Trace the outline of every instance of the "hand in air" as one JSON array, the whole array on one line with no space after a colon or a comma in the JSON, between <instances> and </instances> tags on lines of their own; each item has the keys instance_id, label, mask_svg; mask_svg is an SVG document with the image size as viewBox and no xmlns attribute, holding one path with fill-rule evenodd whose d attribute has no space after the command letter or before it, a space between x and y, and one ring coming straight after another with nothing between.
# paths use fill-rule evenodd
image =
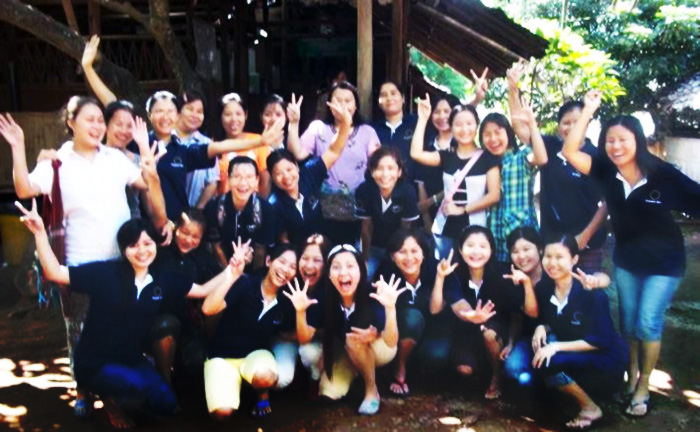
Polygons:
<instances>
[{"instance_id":1,"label":"hand in air","mask_svg":"<svg viewBox=\"0 0 700 432\"><path fill-rule=\"evenodd\" d=\"M529 276L520 270L515 268L514 265L511 265L511 274L504 274L503 277L505 279L511 279L514 285L518 285L522 284L526 282L531 282Z\"/></svg>"},{"instance_id":2,"label":"hand in air","mask_svg":"<svg viewBox=\"0 0 700 432\"><path fill-rule=\"evenodd\" d=\"M595 89L588 91L584 97L584 109L586 109L593 113L598 110L601 104L602 100L602 91Z\"/></svg>"},{"instance_id":3,"label":"hand in air","mask_svg":"<svg viewBox=\"0 0 700 432\"><path fill-rule=\"evenodd\" d=\"M233 253L231 258L229 261L229 267L234 276L240 276L243 272L245 266L247 262L247 256L251 248L250 245L251 240L250 239L246 242L244 244L239 236L238 238L238 242L232 242L233 249Z\"/></svg>"},{"instance_id":4,"label":"hand in air","mask_svg":"<svg viewBox=\"0 0 700 432\"><path fill-rule=\"evenodd\" d=\"M485 99L487 93L489 88L489 80L487 79L488 71L489 71L488 67L485 67L481 76L479 76L475 73L473 69L470 69L470 73L474 81L475 92L475 98L477 101L481 101Z\"/></svg>"},{"instance_id":5,"label":"hand in air","mask_svg":"<svg viewBox=\"0 0 700 432\"><path fill-rule=\"evenodd\" d=\"M37 209L36 199L34 198L32 201L32 206L31 211L26 209L19 201L15 201L15 206L22 212L23 216L20 217L20 221L35 235L45 232L45 229L43 221L39 215Z\"/></svg>"},{"instance_id":6,"label":"hand in air","mask_svg":"<svg viewBox=\"0 0 700 432\"><path fill-rule=\"evenodd\" d=\"M297 100L294 92L290 101L287 106L287 117L290 124L295 123L299 123L300 119L300 109L303 99L303 95Z\"/></svg>"},{"instance_id":7,"label":"hand in air","mask_svg":"<svg viewBox=\"0 0 700 432\"><path fill-rule=\"evenodd\" d=\"M24 144L24 133L21 127L17 124L9 113L4 116L0 113L0 133L12 148L23 148Z\"/></svg>"},{"instance_id":8,"label":"hand in air","mask_svg":"<svg viewBox=\"0 0 700 432\"><path fill-rule=\"evenodd\" d=\"M455 250L451 249L449 255L438 263L437 270L437 275L443 279L449 275L455 270L459 263L452 264L453 255Z\"/></svg>"},{"instance_id":9,"label":"hand in air","mask_svg":"<svg viewBox=\"0 0 700 432\"><path fill-rule=\"evenodd\" d=\"M371 285L376 288L377 292L368 294L385 307L391 307L395 305L397 299L407 288L398 289L401 282L401 278L397 278L392 274L388 283L380 275L380 280Z\"/></svg>"},{"instance_id":10,"label":"hand in air","mask_svg":"<svg viewBox=\"0 0 700 432\"><path fill-rule=\"evenodd\" d=\"M432 113L432 109L428 93L426 93L425 98L421 99L422 98L416 98L417 108L417 112L419 119L426 121L430 119Z\"/></svg>"},{"instance_id":11,"label":"hand in air","mask_svg":"<svg viewBox=\"0 0 700 432\"><path fill-rule=\"evenodd\" d=\"M303 288L300 287L298 279L294 279L295 286L292 286L291 281L287 283L289 288L289 292L283 290L283 294L289 298L293 305L296 311L301 312L307 310L311 305L319 303L317 299L310 299L308 296L308 287L309 289L308 281L305 282Z\"/></svg>"},{"instance_id":12,"label":"hand in air","mask_svg":"<svg viewBox=\"0 0 700 432\"><path fill-rule=\"evenodd\" d=\"M98 54L99 50L98 51L100 40L99 36L93 35L86 44L84 50L82 58L81 63L84 68L91 67L93 64Z\"/></svg>"},{"instance_id":13,"label":"hand in air","mask_svg":"<svg viewBox=\"0 0 700 432\"><path fill-rule=\"evenodd\" d=\"M489 299L483 307L480 299L477 302L476 308L468 311L460 311L460 316L466 320L474 324L482 324L488 321L492 317L497 313L494 311L495 305Z\"/></svg>"},{"instance_id":14,"label":"hand in air","mask_svg":"<svg viewBox=\"0 0 700 432\"><path fill-rule=\"evenodd\" d=\"M584 272L579 268L577 268L576 271L571 271L572 277L578 280L586 290L590 290L600 288L600 283L598 277L595 275L589 275Z\"/></svg>"}]
</instances>

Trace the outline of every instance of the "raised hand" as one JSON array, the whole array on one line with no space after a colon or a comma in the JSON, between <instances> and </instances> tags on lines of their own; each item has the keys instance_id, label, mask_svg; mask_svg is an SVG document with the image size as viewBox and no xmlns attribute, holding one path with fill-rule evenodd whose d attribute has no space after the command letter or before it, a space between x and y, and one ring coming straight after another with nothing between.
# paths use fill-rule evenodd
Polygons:
<instances>
[{"instance_id":1,"label":"raised hand","mask_svg":"<svg viewBox=\"0 0 700 432\"><path fill-rule=\"evenodd\" d=\"M597 111L601 104L602 98L602 91L595 89L588 91L584 97L584 109L586 109L593 113Z\"/></svg>"},{"instance_id":2,"label":"raised hand","mask_svg":"<svg viewBox=\"0 0 700 432\"><path fill-rule=\"evenodd\" d=\"M519 285L527 282L531 282L531 280L527 274L515 268L514 265L511 265L511 274L504 274L503 277L505 279L511 279L514 285Z\"/></svg>"},{"instance_id":3,"label":"raised hand","mask_svg":"<svg viewBox=\"0 0 700 432\"><path fill-rule=\"evenodd\" d=\"M397 298L408 288L397 289L401 282L401 278L395 278L393 273L388 283L380 275L380 280L371 285L377 289L377 293L370 293L369 295L385 307L390 307L395 306Z\"/></svg>"},{"instance_id":4,"label":"raised hand","mask_svg":"<svg viewBox=\"0 0 700 432\"><path fill-rule=\"evenodd\" d=\"M511 88L517 89L520 81L525 70L525 63L522 59L519 62L515 63L506 71L506 75L508 83Z\"/></svg>"},{"instance_id":5,"label":"raised hand","mask_svg":"<svg viewBox=\"0 0 700 432\"><path fill-rule=\"evenodd\" d=\"M82 66L85 68L92 66L97 56L100 40L99 36L93 35L87 43L86 43L81 61Z\"/></svg>"},{"instance_id":6,"label":"raised hand","mask_svg":"<svg viewBox=\"0 0 700 432\"><path fill-rule=\"evenodd\" d=\"M378 337L378 332L376 328L370 325L368 329L362 329L355 327L351 327L351 332L346 333L346 340L354 342L362 343L366 343L368 344L374 342Z\"/></svg>"},{"instance_id":7,"label":"raised hand","mask_svg":"<svg viewBox=\"0 0 700 432\"><path fill-rule=\"evenodd\" d=\"M310 299L308 296L308 290L309 286L308 281L305 282L303 288L300 288L298 279L294 278L295 287L292 286L291 281L287 283L289 288L289 292L283 290L283 294L288 297L294 306L296 311L301 312L307 310L311 305L319 303L317 299Z\"/></svg>"},{"instance_id":8,"label":"raised hand","mask_svg":"<svg viewBox=\"0 0 700 432\"><path fill-rule=\"evenodd\" d=\"M556 343L551 343L542 347L535 352L534 357L532 363L533 367L537 368L541 368L543 364L547 367L549 366L551 358L557 353L557 347Z\"/></svg>"},{"instance_id":9,"label":"raised hand","mask_svg":"<svg viewBox=\"0 0 700 432\"><path fill-rule=\"evenodd\" d=\"M285 123L284 119L277 119L270 127L266 127L261 136L261 142L263 146L272 146L277 144L281 142L284 138L284 127Z\"/></svg>"},{"instance_id":10,"label":"raised hand","mask_svg":"<svg viewBox=\"0 0 700 432\"><path fill-rule=\"evenodd\" d=\"M30 231L35 235L45 232L45 227L43 221L39 215L37 209L36 199L34 198L32 201L32 206L31 211L26 209L19 201L15 201L15 206L22 212L23 216L20 217L20 221L25 224Z\"/></svg>"},{"instance_id":11,"label":"raised hand","mask_svg":"<svg viewBox=\"0 0 700 432\"><path fill-rule=\"evenodd\" d=\"M443 279L449 275L455 270L459 263L452 264L453 255L455 250L451 249L449 255L438 263L437 270L437 275Z\"/></svg>"},{"instance_id":12,"label":"raised hand","mask_svg":"<svg viewBox=\"0 0 700 432\"><path fill-rule=\"evenodd\" d=\"M430 98L427 92L424 99L416 98L418 119L426 121L430 119L432 112L432 108L430 102Z\"/></svg>"},{"instance_id":13,"label":"raised hand","mask_svg":"<svg viewBox=\"0 0 700 432\"><path fill-rule=\"evenodd\" d=\"M476 91L475 98L478 101L482 101L486 96L487 92L489 88L489 82L487 78L488 71L488 67L485 67L481 76L479 76L473 71L475 70L470 69L470 73L474 81L475 91Z\"/></svg>"},{"instance_id":14,"label":"raised hand","mask_svg":"<svg viewBox=\"0 0 700 432\"><path fill-rule=\"evenodd\" d=\"M303 99L303 95L297 100L294 92L292 95L291 102L288 103L287 108L287 116L289 123L299 123L300 119L300 109Z\"/></svg>"},{"instance_id":15,"label":"raised hand","mask_svg":"<svg viewBox=\"0 0 700 432\"><path fill-rule=\"evenodd\" d=\"M141 153L140 167L144 176L148 178L158 178L157 168L157 164L160 159L165 155L167 151L163 148L159 147L157 143L154 143L149 150L146 143L146 150Z\"/></svg>"},{"instance_id":16,"label":"raised hand","mask_svg":"<svg viewBox=\"0 0 700 432\"><path fill-rule=\"evenodd\" d=\"M347 108L343 105L341 105L337 98L334 97L330 102L327 102L327 104L330 109L332 113L334 118L342 125L349 127L352 125L352 117L349 112Z\"/></svg>"},{"instance_id":17,"label":"raised hand","mask_svg":"<svg viewBox=\"0 0 700 432\"><path fill-rule=\"evenodd\" d=\"M172 221L168 220L161 230L161 235L164 240L160 244L160 246L169 246L172 241L175 229L175 225Z\"/></svg>"},{"instance_id":18,"label":"raised hand","mask_svg":"<svg viewBox=\"0 0 700 432\"><path fill-rule=\"evenodd\" d=\"M146 122L142 118L137 116L133 119L132 124L132 137L139 149L139 154L144 154L144 150L148 152L149 146L149 141L148 128Z\"/></svg>"},{"instance_id":19,"label":"raised hand","mask_svg":"<svg viewBox=\"0 0 700 432\"><path fill-rule=\"evenodd\" d=\"M532 340L532 344L533 352L537 352L541 348L546 345L547 333L545 328L543 325L539 325L535 330Z\"/></svg>"},{"instance_id":20,"label":"raised hand","mask_svg":"<svg viewBox=\"0 0 700 432\"><path fill-rule=\"evenodd\" d=\"M521 102L521 108L516 112L511 114L512 120L522 121L524 123L530 126L537 126L537 119L531 105L527 99L523 98Z\"/></svg>"},{"instance_id":21,"label":"raised hand","mask_svg":"<svg viewBox=\"0 0 700 432\"><path fill-rule=\"evenodd\" d=\"M0 113L0 133L12 148L24 148L24 133L21 127L17 124L9 113L4 116Z\"/></svg>"},{"instance_id":22,"label":"raised hand","mask_svg":"<svg viewBox=\"0 0 700 432\"><path fill-rule=\"evenodd\" d=\"M481 300L477 300L477 304L475 309L467 311L460 311L461 317L474 324L482 324L488 321L492 317L497 313L493 310L495 306L489 299L483 307Z\"/></svg>"},{"instance_id":23,"label":"raised hand","mask_svg":"<svg viewBox=\"0 0 700 432\"><path fill-rule=\"evenodd\" d=\"M232 242L233 249L233 253L231 258L229 261L229 267L234 276L239 276L242 274L247 261L247 256L252 249L250 246L251 241L250 238L247 242L243 243L240 237L238 237L238 242Z\"/></svg>"},{"instance_id":24,"label":"raised hand","mask_svg":"<svg viewBox=\"0 0 700 432\"><path fill-rule=\"evenodd\" d=\"M579 268L577 268L575 273L572 269L571 273L572 277L578 280L582 285L585 289L590 290L602 287L600 286L599 278L595 275L589 275L584 272Z\"/></svg>"}]
</instances>

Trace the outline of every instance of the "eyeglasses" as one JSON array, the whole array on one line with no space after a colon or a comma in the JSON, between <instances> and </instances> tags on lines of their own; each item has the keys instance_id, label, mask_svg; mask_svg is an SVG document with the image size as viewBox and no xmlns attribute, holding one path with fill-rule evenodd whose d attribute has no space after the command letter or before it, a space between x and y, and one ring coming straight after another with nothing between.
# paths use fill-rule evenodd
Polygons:
<instances>
[{"instance_id":1,"label":"eyeglasses","mask_svg":"<svg viewBox=\"0 0 700 432\"><path fill-rule=\"evenodd\" d=\"M331 249L329 256L331 256L342 251L346 251L354 253L358 253L357 249L353 246L349 244L340 244Z\"/></svg>"},{"instance_id":2,"label":"eyeglasses","mask_svg":"<svg viewBox=\"0 0 700 432\"><path fill-rule=\"evenodd\" d=\"M225 95L221 98L221 104L224 105L228 104L228 103L233 101L242 104L242 99L239 94L235 93L236 92L232 92Z\"/></svg>"}]
</instances>

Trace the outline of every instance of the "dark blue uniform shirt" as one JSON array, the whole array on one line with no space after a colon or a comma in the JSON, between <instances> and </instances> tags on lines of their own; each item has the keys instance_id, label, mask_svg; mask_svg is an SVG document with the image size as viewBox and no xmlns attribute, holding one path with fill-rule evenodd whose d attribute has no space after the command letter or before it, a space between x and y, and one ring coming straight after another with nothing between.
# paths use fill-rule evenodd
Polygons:
<instances>
[{"instance_id":1,"label":"dark blue uniform shirt","mask_svg":"<svg viewBox=\"0 0 700 432\"><path fill-rule=\"evenodd\" d=\"M405 114L400 125L394 131L388 126L385 118L376 121L372 125L382 145L392 146L398 149L403 159L405 169L404 174L409 181L413 181L415 174L414 162L410 156L410 151L411 143L417 121L417 117L413 114Z\"/></svg>"}]
</instances>

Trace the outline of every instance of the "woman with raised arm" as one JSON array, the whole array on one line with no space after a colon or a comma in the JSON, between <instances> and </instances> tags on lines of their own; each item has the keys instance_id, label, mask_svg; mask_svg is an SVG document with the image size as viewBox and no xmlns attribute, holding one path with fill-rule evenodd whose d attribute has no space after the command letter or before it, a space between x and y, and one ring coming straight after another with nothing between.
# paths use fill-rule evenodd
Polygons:
<instances>
[{"instance_id":1,"label":"woman with raised arm","mask_svg":"<svg viewBox=\"0 0 700 432\"><path fill-rule=\"evenodd\" d=\"M85 263L78 265L61 266L52 250L42 221L37 213L35 199L31 212L18 205L24 216L20 219L34 233L38 255L47 278L68 290L88 295L90 306L82 334L74 353L74 373L79 387L94 392L102 397L112 426L119 429L133 428L133 422L122 410L118 403L127 400L138 400L146 403L149 408L159 415L173 415L177 409L177 399L172 389L144 357L142 348L149 330L163 303L177 297L203 298L221 286L229 286L242 274L241 256L236 256L223 271L203 285L198 285L182 275L156 271L150 267L156 256L155 234L148 223L140 219L129 220L120 227L116 237L121 255L120 259Z\"/></svg>"},{"instance_id":2,"label":"woman with raised arm","mask_svg":"<svg viewBox=\"0 0 700 432\"><path fill-rule=\"evenodd\" d=\"M446 257L464 228L473 224L487 226L487 211L501 199L501 176L499 172L499 160L476 146L475 140L479 119L475 108L470 105L457 105L451 111L449 122L452 133L452 142L449 149L437 151L426 151L423 145L426 126L431 114L431 106L427 93L426 98L419 100L418 109L419 118L411 146L411 156L416 162L429 166L440 166L442 170L444 199L439 205L437 201L437 194L433 196L440 208L432 227L440 257Z\"/></svg>"},{"instance_id":3,"label":"woman with raised arm","mask_svg":"<svg viewBox=\"0 0 700 432\"><path fill-rule=\"evenodd\" d=\"M337 141L347 142L338 161L329 171L329 176L323 185L320 200L324 221L321 231L338 244L344 243L355 244L359 236L359 224L354 215L354 191L364 179L369 157L380 145L379 139L371 126L365 124L359 112L359 98L356 87L344 81L334 83L330 90L327 104L329 109L324 120L314 120L300 138L290 128L288 140L288 148L300 162L312 155L320 158L328 148L337 145Z\"/></svg>"},{"instance_id":4,"label":"woman with raised arm","mask_svg":"<svg viewBox=\"0 0 700 432\"><path fill-rule=\"evenodd\" d=\"M390 362L397 352L398 334L395 303L397 298L406 288L398 289L400 279L391 278L387 284L383 279L375 284L377 293L369 293L366 269L361 254L351 245L343 244L335 247L331 250L322 282L324 286L324 297L320 305L316 305L307 313L308 308L320 302L307 296L308 284L301 288L290 288L291 294L285 292L295 306L297 333L300 345L311 341L318 330L323 329L323 371L320 384L320 395L336 400L346 395L355 376L361 374L365 383L365 396L358 412L362 415L374 415L379 411L380 399L375 376L376 368Z\"/></svg>"},{"instance_id":5,"label":"woman with raised arm","mask_svg":"<svg viewBox=\"0 0 700 432\"><path fill-rule=\"evenodd\" d=\"M601 102L601 91L591 90L586 94L581 115L564 143L563 154L576 169L596 180L603 191L616 240L613 258L616 268L614 276L620 299L620 320L622 333L627 339L630 350L627 386L624 393L631 398L625 412L632 417L643 417L649 412L649 378L659 356L663 326L663 317L683 277L686 261L683 236L671 213L674 209L695 217L700 216L700 185L672 166L649 153L641 123L635 117L624 115L615 117L605 122L600 135L597 154L592 157L580 148L587 126Z\"/></svg>"},{"instance_id":6,"label":"woman with raised arm","mask_svg":"<svg viewBox=\"0 0 700 432\"><path fill-rule=\"evenodd\" d=\"M339 159L347 140L336 140L323 153L320 157L310 157L300 163L290 151L282 149L275 150L267 157L267 165L272 181L272 192L269 200L275 210L278 227L278 236L281 241L288 241L295 244L300 244L312 233L319 231L322 221L320 198L322 184L328 177L328 172ZM289 120L290 136L298 133L298 128L300 117L300 108L303 96L297 101L294 94L292 100L287 106L287 116ZM337 104L335 109L342 109Z\"/></svg>"}]
</instances>

